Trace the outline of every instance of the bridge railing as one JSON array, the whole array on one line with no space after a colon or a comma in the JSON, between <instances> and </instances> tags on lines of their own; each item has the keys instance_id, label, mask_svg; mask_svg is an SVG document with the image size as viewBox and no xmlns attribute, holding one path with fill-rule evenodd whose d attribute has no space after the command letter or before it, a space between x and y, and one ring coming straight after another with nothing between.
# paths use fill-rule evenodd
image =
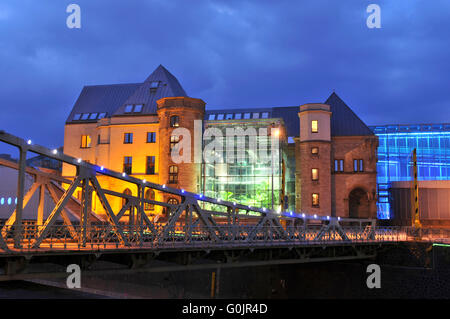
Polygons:
<instances>
[{"instance_id":1,"label":"bridge railing","mask_svg":"<svg viewBox=\"0 0 450 319\"><path fill-rule=\"evenodd\" d=\"M49 228L39 246L35 246L35 242L40 236L43 226L28 225L21 229L20 239L22 244L20 248L14 251L41 251L50 250L54 251L135 249L176 249L180 250L196 248L202 248L206 249L232 247L243 248L252 248L274 246L321 245L387 242L395 242L407 240L407 235L403 228L395 227L376 228L373 233L363 233L359 227L345 227L339 230L328 229L325 233L322 226L299 227L264 227L240 225L231 226L227 225L215 227L215 236L208 230L201 227L178 226L167 231L167 226L159 225L152 229L136 226L124 225L120 227L124 238L120 238L112 225L94 225L87 228L85 237L74 235L83 233L81 226L75 226L71 231L64 225L54 225ZM8 226L4 229L6 246L13 249L15 237L14 226Z\"/></svg>"}]
</instances>

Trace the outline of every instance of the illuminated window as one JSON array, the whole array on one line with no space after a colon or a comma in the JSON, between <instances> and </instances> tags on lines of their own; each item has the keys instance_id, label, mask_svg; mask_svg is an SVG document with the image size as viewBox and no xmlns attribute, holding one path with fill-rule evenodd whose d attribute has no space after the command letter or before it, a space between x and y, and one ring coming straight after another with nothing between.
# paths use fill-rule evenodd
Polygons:
<instances>
[{"instance_id":1,"label":"illuminated window","mask_svg":"<svg viewBox=\"0 0 450 319\"><path fill-rule=\"evenodd\" d=\"M176 184L178 181L178 167L174 165L170 166L169 167L169 184Z\"/></svg>"},{"instance_id":2,"label":"illuminated window","mask_svg":"<svg viewBox=\"0 0 450 319\"><path fill-rule=\"evenodd\" d=\"M90 148L91 146L91 139L89 135L82 135L81 138L81 148Z\"/></svg>"},{"instance_id":3,"label":"illuminated window","mask_svg":"<svg viewBox=\"0 0 450 319\"><path fill-rule=\"evenodd\" d=\"M129 175L133 174L132 173L132 157L130 156L126 156L124 157L123 168L123 172L124 172Z\"/></svg>"},{"instance_id":4,"label":"illuminated window","mask_svg":"<svg viewBox=\"0 0 450 319\"><path fill-rule=\"evenodd\" d=\"M147 156L146 169L146 173L147 175L151 175L155 174L155 156Z\"/></svg>"},{"instance_id":5,"label":"illuminated window","mask_svg":"<svg viewBox=\"0 0 450 319\"><path fill-rule=\"evenodd\" d=\"M354 159L354 172L363 172L364 170L363 164L363 160L361 159Z\"/></svg>"},{"instance_id":6,"label":"illuminated window","mask_svg":"<svg viewBox=\"0 0 450 319\"><path fill-rule=\"evenodd\" d=\"M171 116L170 119L170 126L173 127L179 127L179 116Z\"/></svg>"},{"instance_id":7,"label":"illuminated window","mask_svg":"<svg viewBox=\"0 0 450 319\"><path fill-rule=\"evenodd\" d=\"M76 114L74 115L73 120L80 120L81 114L77 113L79 114Z\"/></svg>"},{"instance_id":8,"label":"illuminated window","mask_svg":"<svg viewBox=\"0 0 450 319\"><path fill-rule=\"evenodd\" d=\"M132 144L133 142L133 133L124 133L124 144Z\"/></svg>"},{"instance_id":9,"label":"illuminated window","mask_svg":"<svg viewBox=\"0 0 450 319\"><path fill-rule=\"evenodd\" d=\"M319 194L315 193L313 193L312 196L312 206L317 207L319 206Z\"/></svg>"},{"instance_id":10,"label":"illuminated window","mask_svg":"<svg viewBox=\"0 0 450 319\"><path fill-rule=\"evenodd\" d=\"M133 105L126 105L124 112L127 113L131 113L133 108Z\"/></svg>"},{"instance_id":11,"label":"illuminated window","mask_svg":"<svg viewBox=\"0 0 450 319\"><path fill-rule=\"evenodd\" d=\"M148 200L155 200L155 191L151 189L147 189L145 193L145 199ZM154 209L154 204L146 203L144 203L144 210L148 210L153 211Z\"/></svg>"},{"instance_id":12,"label":"illuminated window","mask_svg":"<svg viewBox=\"0 0 450 319\"><path fill-rule=\"evenodd\" d=\"M335 172L343 172L344 170L344 160L342 159L335 159L335 166L334 168Z\"/></svg>"},{"instance_id":13,"label":"illuminated window","mask_svg":"<svg viewBox=\"0 0 450 319\"><path fill-rule=\"evenodd\" d=\"M318 133L318 121L316 120L312 120L311 123L311 132L314 133Z\"/></svg>"},{"instance_id":14,"label":"illuminated window","mask_svg":"<svg viewBox=\"0 0 450 319\"><path fill-rule=\"evenodd\" d=\"M312 173L311 177L313 181L318 181L319 177L319 173L317 168L313 168L311 171L311 175Z\"/></svg>"},{"instance_id":15,"label":"illuminated window","mask_svg":"<svg viewBox=\"0 0 450 319\"><path fill-rule=\"evenodd\" d=\"M170 150L171 152L173 148L178 144L179 140L179 136L175 135L172 135L170 138Z\"/></svg>"},{"instance_id":16,"label":"illuminated window","mask_svg":"<svg viewBox=\"0 0 450 319\"><path fill-rule=\"evenodd\" d=\"M147 143L155 143L156 141L156 132L147 132Z\"/></svg>"},{"instance_id":17,"label":"illuminated window","mask_svg":"<svg viewBox=\"0 0 450 319\"><path fill-rule=\"evenodd\" d=\"M316 155L318 155L319 151L319 148L317 147L312 147L311 150L311 154Z\"/></svg>"},{"instance_id":18,"label":"illuminated window","mask_svg":"<svg viewBox=\"0 0 450 319\"><path fill-rule=\"evenodd\" d=\"M169 198L168 201L168 203L174 205L178 205L179 203L179 201L175 198Z\"/></svg>"}]
</instances>

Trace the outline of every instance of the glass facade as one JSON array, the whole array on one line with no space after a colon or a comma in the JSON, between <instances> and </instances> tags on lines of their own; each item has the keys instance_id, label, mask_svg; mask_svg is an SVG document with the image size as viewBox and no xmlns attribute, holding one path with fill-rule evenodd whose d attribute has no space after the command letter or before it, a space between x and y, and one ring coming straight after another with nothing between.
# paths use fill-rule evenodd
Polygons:
<instances>
[{"instance_id":1,"label":"glass facade","mask_svg":"<svg viewBox=\"0 0 450 319\"><path fill-rule=\"evenodd\" d=\"M223 151L214 150L215 163L203 162L202 187L203 193L207 196L256 207L264 207L278 209L281 203L281 197L284 192L282 173L285 166L283 158L285 143L280 140L276 148L271 148L272 137L264 134L260 134L259 128L266 128L269 133L271 129L271 124L262 120L243 123L220 123L216 122L207 124L207 128L218 128L224 136L215 139L222 145ZM234 160L230 160L227 142L230 141L225 136L226 128L236 128L249 129L256 129L252 132L258 134L247 134L242 138L233 137L233 152ZM243 158L238 158L238 150L242 150ZM249 147L252 140L256 147L256 154L254 148ZM204 148L209 143L206 141Z\"/></svg>"},{"instance_id":2,"label":"glass facade","mask_svg":"<svg viewBox=\"0 0 450 319\"><path fill-rule=\"evenodd\" d=\"M383 219L390 219L389 191L390 183L396 181L405 181L412 180L412 168L411 155L414 148L416 148L417 152L418 180L450 180L450 124L431 124L429 125L422 124L418 125L396 125L376 126L370 127L379 138L377 170L378 198L378 218Z\"/></svg>"}]
</instances>

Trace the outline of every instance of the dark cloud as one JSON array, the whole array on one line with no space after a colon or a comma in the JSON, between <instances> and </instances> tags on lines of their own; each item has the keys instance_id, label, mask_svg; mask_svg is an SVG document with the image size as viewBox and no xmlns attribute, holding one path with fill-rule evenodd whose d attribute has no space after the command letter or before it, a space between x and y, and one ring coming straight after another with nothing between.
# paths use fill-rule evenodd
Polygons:
<instances>
[{"instance_id":1,"label":"dark cloud","mask_svg":"<svg viewBox=\"0 0 450 319\"><path fill-rule=\"evenodd\" d=\"M323 102L334 89L367 124L430 122L450 122L450 98L448 94L450 66L449 56L450 2L445 0L427 1L331 1L318 0L296 1L211 1L157 0L100 1L84 0L62 1L3 0L0 5L0 103L1 107L0 126L7 131L51 147L63 144L64 122L83 85L136 82L142 81L161 63L177 76L189 95L204 99L210 107L269 106L299 105L308 102ZM68 29L65 24L67 14L65 10L69 3L78 3L82 10L82 30ZM366 28L366 7L373 2L378 3L382 11L382 30Z\"/></svg>"}]
</instances>

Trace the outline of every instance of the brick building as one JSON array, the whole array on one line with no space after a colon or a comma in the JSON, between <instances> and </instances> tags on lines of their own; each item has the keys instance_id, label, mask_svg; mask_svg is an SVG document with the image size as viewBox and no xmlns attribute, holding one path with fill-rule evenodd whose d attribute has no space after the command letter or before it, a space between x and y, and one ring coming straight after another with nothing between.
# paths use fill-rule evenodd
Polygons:
<instances>
[{"instance_id":1,"label":"brick building","mask_svg":"<svg viewBox=\"0 0 450 319\"><path fill-rule=\"evenodd\" d=\"M94 164L118 171L149 181L244 204L286 210L294 210L311 214L360 217L376 217L376 153L378 139L372 132L334 92L323 104L309 104L285 107L206 110L204 100L189 97L176 78L161 65L143 83L88 86L84 87L66 122L65 131L64 152ZM201 130L201 155L211 151L205 132L215 131L225 149L213 149L215 161L211 162L202 157L199 162L194 161L194 153L189 163L175 163L170 152L185 138L173 133L178 128L186 128L191 138L192 146L197 135L195 128L199 121ZM223 158L230 141L218 133L240 128L246 129L243 141L236 140L236 152L243 151L246 158L231 162ZM104 176L100 181L103 187L130 194L137 195L137 190L123 182L110 180ZM173 197L165 198L149 189L145 196L150 199L172 202L177 202L180 198ZM68 177L75 176L74 167L64 164L62 175ZM146 205L146 212L150 215L159 215L164 213L151 205ZM93 209L101 214L103 209L94 194ZM271 158L270 164L263 162L259 156L265 152ZM113 210L118 211L123 203L117 198ZM258 147L257 155L250 146L254 140ZM259 134L265 129L268 135Z\"/></svg>"}]
</instances>

